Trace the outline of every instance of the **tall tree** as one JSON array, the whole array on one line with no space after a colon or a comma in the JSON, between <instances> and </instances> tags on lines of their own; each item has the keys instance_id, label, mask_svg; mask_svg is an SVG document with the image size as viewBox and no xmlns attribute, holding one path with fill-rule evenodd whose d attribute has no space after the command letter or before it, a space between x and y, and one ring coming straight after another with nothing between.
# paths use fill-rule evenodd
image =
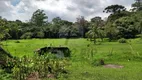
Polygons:
<instances>
[{"instance_id":1,"label":"tall tree","mask_svg":"<svg viewBox=\"0 0 142 80\"><path fill-rule=\"evenodd\" d=\"M101 17L97 16L98 17L95 17L91 19L91 23L95 23L97 27L101 27L100 28L104 26L104 22Z\"/></svg>"},{"instance_id":2,"label":"tall tree","mask_svg":"<svg viewBox=\"0 0 142 80\"><path fill-rule=\"evenodd\" d=\"M132 4L133 9L131 10L134 11L142 11L142 0L135 0L135 3Z\"/></svg>"},{"instance_id":3,"label":"tall tree","mask_svg":"<svg viewBox=\"0 0 142 80\"><path fill-rule=\"evenodd\" d=\"M87 32L87 22L84 18L84 16L80 16L77 18L77 22L79 30L80 33L83 38L85 37L85 33Z\"/></svg>"},{"instance_id":4,"label":"tall tree","mask_svg":"<svg viewBox=\"0 0 142 80\"><path fill-rule=\"evenodd\" d=\"M47 21L47 17L48 18L44 12L44 10L41 10L39 9L35 11L32 16L31 21L32 24L39 27L44 26L44 25Z\"/></svg>"},{"instance_id":5,"label":"tall tree","mask_svg":"<svg viewBox=\"0 0 142 80\"><path fill-rule=\"evenodd\" d=\"M123 17L115 21L114 26L117 28L118 32L118 38L134 38L137 33L137 30L135 29L134 22L133 18L127 17Z\"/></svg>"},{"instance_id":6,"label":"tall tree","mask_svg":"<svg viewBox=\"0 0 142 80\"><path fill-rule=\"evenodd\" d=\"M60 24L60 23L62 19L60 17L56 17L52 19L52 24Z\"/></svg>"},{"instance_id":7,"label":"tall tree","mask_svg":"<svg viewBox=\"0 0 142 80\"><path fill-rule=\"evenodd\" d=\"M105 29L106 37L109 38L109 41L116 40L117 38L118 32L119 32L115 26L110 22L105 25L106 26Z\"/></svg>"},{"instance_id":8,"label":"tall tree","mask_svg":"<svg viewBox=\"0 0 142 80\"><path fill-rule=\"evenodd\" d=\"M113 13L112 14L119 12L118 13L122 11L125 11L126 9L124 6L120 5L116 5L118 4L114 5L111 5L105 8L103 12L109 13Z\"/></svg>"},{"instance_id":9,"label":"tall tree","mask_svg":"<svg viewBox=\"0 0 142 80\"><path fill-rule=\"evenodd\" d=\"M31 28L28 28L31 30L27 32L32 32L33 36L32 34L32 37L37 38L43 38L44 36L44 29L45 31L44 27L46 26L48 17L46 15L44 11L45 10L41 10L40 9L36 10L33 14L31 18L30 23Z\"/></svg>"},{"instance_id":10,"label":"tall tree","mask_svg":"<svg viewBox=\"0 0 142 80\"><path fill-rule=\"evenodd\" d=\"M86 34L87 37L94 41L95 44L96 42L96 38L101 38L102 42L104 37L104 30L103 29L104 25L104 21L100 18L102 17L95 17L91 19L90 25L90 29Z\"/></svg>"},{"instance_id":11,"label":"tall tree","mask_svg":"<svg viewBox=\"0 0 142 80\"><path fill-rule=\"evenodd\" d=\"M52 23L50 27L50 31L52 32L52 37L59 38L59 29L60 29L62 25L61 21L62 23L62 19L60 17L56 17L52 19Z\"/></svg>"}]
</instances>

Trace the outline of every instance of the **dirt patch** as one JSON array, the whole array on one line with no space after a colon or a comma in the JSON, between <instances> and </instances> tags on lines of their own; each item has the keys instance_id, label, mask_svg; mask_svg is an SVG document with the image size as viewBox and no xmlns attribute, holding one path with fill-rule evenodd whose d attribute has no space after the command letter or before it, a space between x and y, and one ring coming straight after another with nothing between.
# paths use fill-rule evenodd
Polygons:
<instances>
[{"instance_id":1,"label":"dirt patch","mask_svg":"<svg viewBox=\"0 0 142 80\"><path fill-rule=\"evenodd\" d=\"M48 73L47 78L51 79L55 79L56 78L55 74L49 74Z\"/></svg>"},{"instance_id":2,"label":"dirt patch","mask_svg":"<svg viewBox=\"0 0 142 80\"><path fill-rule=\"evenodd\" d=\"M107 64L103 66L106 68L123 68L124 66L112 64Z\"/></svg>"}]
</instances>

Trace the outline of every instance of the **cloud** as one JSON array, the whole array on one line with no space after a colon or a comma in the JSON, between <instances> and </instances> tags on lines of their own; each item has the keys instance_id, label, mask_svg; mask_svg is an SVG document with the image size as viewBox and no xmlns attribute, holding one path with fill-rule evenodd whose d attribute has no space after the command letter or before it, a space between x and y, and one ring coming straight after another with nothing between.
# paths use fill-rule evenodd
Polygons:
<instances>
[{"instance_id":1,"label":"cloud","mask_svg":"<svg viewBox=\"0 0 142 80\"><path fill-rule=\"evenodd\" d=\"M9 1L0 1L0 15L5 16L9 15L7 14L10 13L11 13L11 9L14 7L11 6Z\"/></svg>"},{"instance_id":2,"label":"cloud","mask_svg":"<svg viewBox=\"0 0 142 80\"><path fill-rule=\"evenodd\" d=\"M11 0L0 0L0 16L9 20L14 20L19 19L23 21L29 20L31 17L34 11L38 10L36 9L40 9L44 10L48 17L48 19L50 22L53 18L58 16L65 20L73 21L74 22L79 15L82 16L83 16L88 20L93 17L98 16L104 17L103 18L108 16L108 14L102 12L104 8L110 5L114 4L118 4L123 5L127 8L130 9L131 4L135 1L133 0L128 0L130 1L124 0L88 0L90 1L86 0L20 0L22 1L16 0L12 0L15 2L11 2Z\"/></svg>"}]
</instances>

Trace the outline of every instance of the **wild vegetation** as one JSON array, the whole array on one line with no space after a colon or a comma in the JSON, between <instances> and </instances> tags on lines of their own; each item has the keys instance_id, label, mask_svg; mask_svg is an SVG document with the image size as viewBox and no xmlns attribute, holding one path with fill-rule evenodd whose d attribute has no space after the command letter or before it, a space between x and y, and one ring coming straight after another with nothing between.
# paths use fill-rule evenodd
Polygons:
<instances>
[{"instance_id":1,"label":"wild vegetation","mask_svg":"<svg viewBox=\"0 0 142 80\"><path fill-rule=\"evenodd\" d=\"M46 15L44 11L39 9L34 12L30 20L26 22L23 22L19 20L13 21L9 21L1 17L0 16L0 80L28 80L32 79L39 80L37 79L46 80L50 79L67 80L126 80L141 80L142 66L141 62L142 58L142 48L141 50L142 42L142 16L141 18L142 12L142 4L141 0L136 0L134 4L132 4L132 8L129 12L123 5L111 5L105 8L103 12L110 13L110 14L106 20L103 20L101 17L97 16L93 18L89 21L85 20L84 16L81 16L76 19L76 22L72 22L65 20L63 20L59 17L54 18L51 22L48 22L48 15ZM68 47L71 51L71 57L65 57L59 58L48 51L45 55L40 56L34 52L38 49L44 47L48 46L56 47L59 46L64 46ZM3 49L10 53L13 57L9 58ZM1 65L4 61L4 65Z\"/></svg>"},{"instance_id":2,"label":"wild vegetation","mask_svg":"<svg viewBox=\"0 0 142 80\"><path fill-rule=\"evenodd\" d=\"M40 78L44 78L49 79L46 76L50 73L49 71L44 69L48 69L48 65L49 65L55 68L53 68L53 72L54 74L56 70L59 70L56 75L58 74L57 78L61 80L70 80L77 79L82 80L80 79L91 80L98 80L102 79L107 80L119 79L132 80L141 80L141 72L142 68L141 67L142 53L141 46L142 40L139 38L135 39L129 39L128 38L127 43L120 43L117 41L113 42L109 42L106 38L100 45L98 41L95 46L94 43L93 43L84 39L69 39L69 40L67 45L65 45L65 40L67 39L36 39L20 40L19 39L20 43L16 43L15 44L16 40L8 40L3 42L4 46L3 47L13 55L19 57L19 58L15 60L17 61L15 66L12 70L14 71L11 76L18 76L15 78L19 79L21 74L22 77L23 76L29 75L30 73L39 71L42 73L39 73ZM34 51L35 50L41 47L50 45L50 43L53 43L53 46L58 46L60 45L68 46L72 52L71 53L71 57L69 58L57 59L54 55L50 55L38 56L33 53ZM112 64L124 66L124 68L112 69L114 68L106 68L102 65L103 61L105 65L110 64ZM23 70L23 69L28 71L26 72L20 71L22 72L20 75L19 69ZM51 63L55 63L52 66ZM26 57L21 57L23 56L28 56ZM43 64L41 65L36 65L38 64Z\"/></svg>"},{"instance_id":3,"label":"wild vegetation","mask_svg":"<svg viewBox=\"0 0 142 80\"><path fill-rule=\"evenodd\" d=\"M138 37L135 35L141 34L142 32L142 19L141 14L142 16L141 5L141 1L137 0L136 1L133 5L132 3L132 10L128 11L127 10L124 6L120 5L111 5L105 8L103 12L110 13L110 14L106 20L103 20L101 17L97 16L91 19L91 21L89 21L85 20L84 16L82 16L78 17L74 23L66 20L62 20L60 17L52 18L54 19L50 22L48 22L48 15L46 15L44 11L39 9L34 12L30 20L26 22L23 22L19 20L13 21L9 21L1 17L0 20L0 38L1 40L12 39L22 39L41 38L89 38L95 42L96 37L97 38L101 38L103 41L103 38L108 38L111 40L109 41L114 40L122 38L127 38L125 39L134 38Z\"/></svg>"}]
</instances>

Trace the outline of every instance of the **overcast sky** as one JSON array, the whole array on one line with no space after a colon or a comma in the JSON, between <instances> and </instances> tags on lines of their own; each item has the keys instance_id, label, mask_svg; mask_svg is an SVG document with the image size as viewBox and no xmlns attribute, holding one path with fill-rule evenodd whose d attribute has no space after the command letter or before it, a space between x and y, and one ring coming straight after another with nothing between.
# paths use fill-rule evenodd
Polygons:
<instances>
[{"instance_id":1,"label":"overcast sky","mask_svg":"<svg viewBox=\"0 0 142 80\"><path fill-rule=\"evenodd\" d=\"M89 20L93 17L97 16L101 16L103 18L107 17L109 15L105 13L103 13L103 9L108 6L114 4L119 4L124 6L129 10L131 8L131 4L134 3L134 0L0 0L0 16L9 20L14 20L18 19L24 21L29 20L31 17L33 12L37 10L37 9L41 9L44 10L48 17L49 22L50 21L55 17L60 17L65 20L72 21L76 21L76 17L80 16L84 16L85 18L85 19Z\"/></svg>"}]
</instances>

